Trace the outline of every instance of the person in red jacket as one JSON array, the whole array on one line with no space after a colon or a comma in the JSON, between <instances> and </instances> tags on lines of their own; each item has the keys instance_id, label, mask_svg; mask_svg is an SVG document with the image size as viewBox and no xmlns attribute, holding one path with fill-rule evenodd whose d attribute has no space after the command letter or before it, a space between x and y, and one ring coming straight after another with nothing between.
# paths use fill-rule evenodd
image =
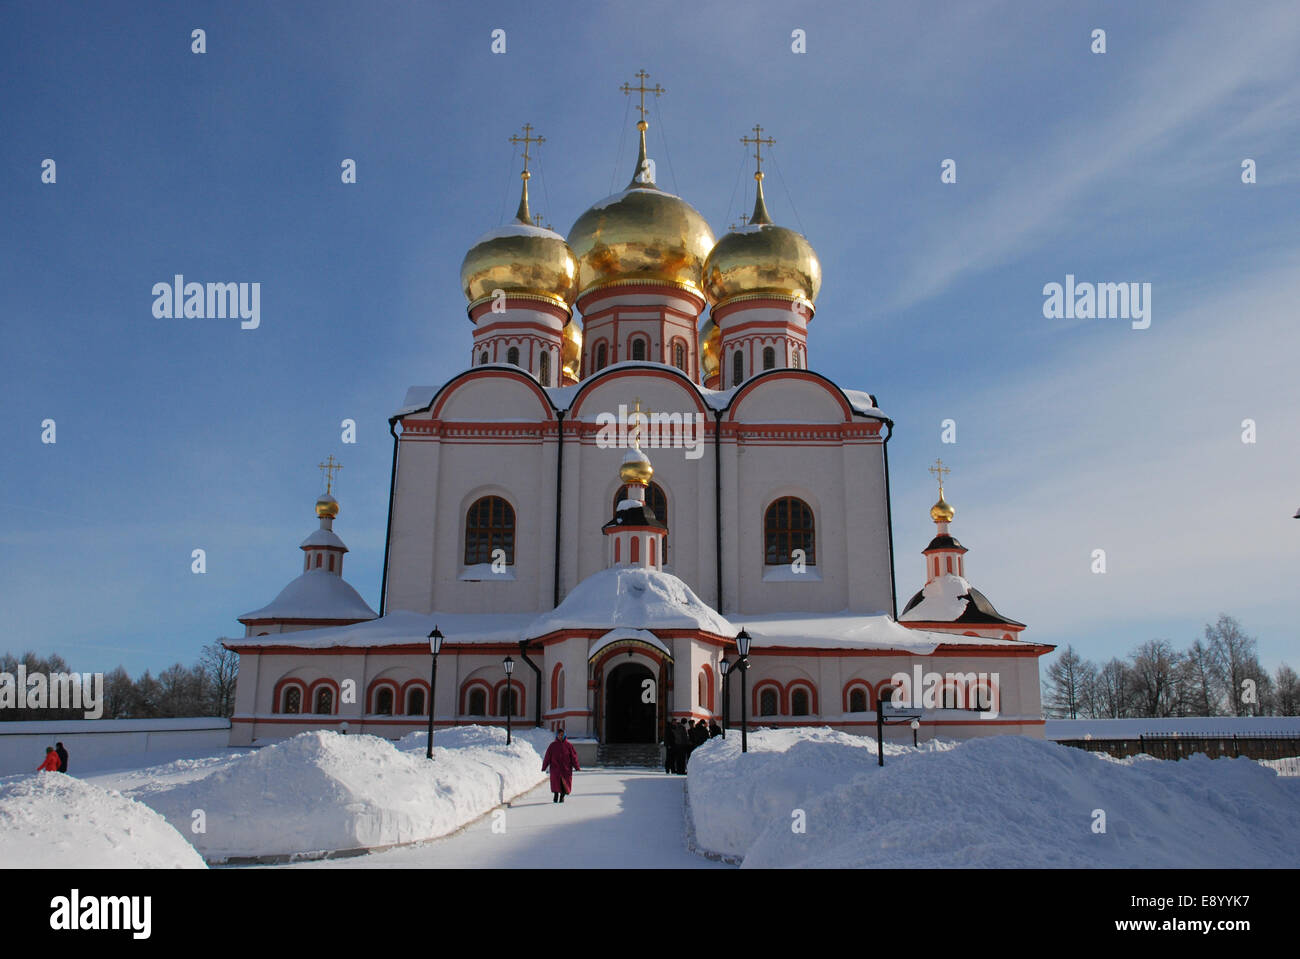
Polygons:
<instances>
[{"instance_id":1,"label":"person in red jacket","mask_svg":"<svg viewBox=\"0 0 1300 959\"><path fill-rule=\"evenodd\" d=\"M47 747L44 761L37 767L37 771L59 771L60 759L53 747Z\"/></svg>"},{"instance_id":2,"label":"person in red jacket","mask_svg":"<svg viewBox=\"0 0 1300 959\"><path fill-rule=\"evenodd\" d=\"M555 740L549 745L543 760L542 771L550 770L550 779L554 802L564 802L564 797L572 790L572 772L580 769L576 749L567 740L564 729L557 730Z\"/></svg>"}]
</instances>

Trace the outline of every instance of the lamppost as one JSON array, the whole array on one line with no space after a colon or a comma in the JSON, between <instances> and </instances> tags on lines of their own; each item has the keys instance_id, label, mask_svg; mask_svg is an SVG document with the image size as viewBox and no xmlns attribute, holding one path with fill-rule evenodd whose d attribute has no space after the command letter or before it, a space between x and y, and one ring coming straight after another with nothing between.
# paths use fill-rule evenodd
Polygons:
<instances>
[{"instance_id":1,"label":"lamppost","mask_svg":"<svg viewBox=\"0 0 1300 959\"><path fill-rule=\"evenodd\" d=\"M749 665L748 660L751 638L747 631L743 629L738 633L736 640L739 657L737 665L741 672L742 695L741 710L742 740L742 753L747 752L747 690L746 673Z\"/></svg>"},{"instance_id":2,"label":"lamppost","mask_svg":"<svg viewBox=\"0 0 1300 959\"><path fill-rule=\"evenodd\" d=\"M725 737L729 722L729 693L728 674L731 664L725 658L720 661L719 667L722 680L723 715L722 730L723 739Z\"/></svg>"},{"instance_id":3,"label":"lamppost","mask_svg":"<svg viewBox=\"0 0 1300 959\"><path fill-rule=\"evenodd\" d=\"M503 662L503 666L506 676L506 693L507 745L511 745L511 717L513 712L514 704L513 692L511 684L511 676L513 672L514 660L508 655Z\"/></svg>"},{"instance_id":4,"label":"lamppost","mask_svg":"<svg viewBox=\"0 0 1300 959\"><path fill-rule=\"evenodd\" d=\"M433 760L434 721L434 703L438 657L445 637L436 626L428 635L432 660L429 694L429 714L426 759Z\"/></svg>"},{"instance_id":5,"label":"lamppost","mask_svg":"<svg viewBox=\"0 0 1300 959\"><path fill-rule=\"evenodd\" d=\"M918 747L918 732L920 724L918 720L914 719L910 722L910 727L913 733L913 742L914 748Z\"/></svg>"}]
</instances>

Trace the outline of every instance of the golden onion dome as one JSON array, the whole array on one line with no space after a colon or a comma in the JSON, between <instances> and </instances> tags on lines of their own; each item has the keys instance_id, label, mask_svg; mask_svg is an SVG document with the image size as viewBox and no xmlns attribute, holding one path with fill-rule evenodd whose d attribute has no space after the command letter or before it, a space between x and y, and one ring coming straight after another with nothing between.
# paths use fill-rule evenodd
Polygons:
<instances>
[{"instance_id":1,"label":"golden onion dome","mask_svg":"<svg viewBox=\"0 0 1300 959\"><path fill-rule=\"evenodd\" d=\"M955 515L955 509L945 500L941 490L939 499L931 508L930 513L932 521L936 523L950 523L953 519Z\"/></svg>"},{"instance_id":2,"label":"golden onion dome","mask_svg":"<svg viewBox=\"0 0 1300 959\"><path fill-rule=\"evenodd\" d=\"M700 332L701 367L706 380L717 374L720 366L720 329L710 315Z\"/></svg>"},{"instance_id":3,"label":"golden onion dome","mask_svg":"<svg viewBox=\"0 0 1300 959\"><path fill-rule=\"evenodd\" d=\"M757 174L757 192L754 212L746 226L728 233L715 246L705 262L703 278L704 291L711 305L718 306L745 295L772 295L810 302L814 302L821 286L821 266L815 251L803 235L787 228L774 225L767 213L762 190L762 174Z\"/></svg>"},{"instance_id":4,"label":"golden onion dome","mask_svg":"<svg viewBox=\"0 0 1300 959\"><path fill-rule=\"evenodd\" d=\"M648 486L654 472L653 468L647 456L638 449L629 449L625 455L619 471L620 480L625 484L637 484L643 486Z\"/></svg>"},{"instance_id":5,"label":"golden onion dome","mask_svg":"<svg viewBox=\"0 0 1300 959\"><path fill-rule=\"evenodd\" d=\"M563 329L562 334L562 370L564 375L576 382L580 377L581 354L583 341L583 334L576 319L570 319Z\"/></svg>"},{"instance_id":6,"label":"golden onion dome","mask_svg":"<svg viewBox=\"0 0 1300 959\"><path fill-rule=\"evenodd\" d=\"M317 500L315 506L316 515L320 518L336 518L339 512L339 505L336 499L331 495L327 493L320 496Z\"/></svg>"},{"instance_id":7,"label":"golden onion dome","mask_svg":"<svg viewBox=\"0 0 1300 959\"><path fill-rule=\"evenodd\" d=\"M714 245L714 236L703 216L681 197L659 190L646 170L645 121L639 121L640 149L636 175L626 190L598 202L580 216L568 234L568 243L578 261L579 295L598 288L625 282L662 282L699 293L705 259Z\"/></svg>"},{"instance_id":8,"label":"golden onion dome","mask_svg":"<svg viewBox=\"0 0 1300 959\"><path fill-rule=\"evenodd\" d=\"M495 295L496 289L511 294L538 297L569 309L577 291L577 261L563 237L552 231L533 224L528 209L527 182L530 174L524 173L521 199L515 220L503 227L489 232L480 237L466 255L461 266L461 284L471 307Z\"/></svg>"}]
</instances>

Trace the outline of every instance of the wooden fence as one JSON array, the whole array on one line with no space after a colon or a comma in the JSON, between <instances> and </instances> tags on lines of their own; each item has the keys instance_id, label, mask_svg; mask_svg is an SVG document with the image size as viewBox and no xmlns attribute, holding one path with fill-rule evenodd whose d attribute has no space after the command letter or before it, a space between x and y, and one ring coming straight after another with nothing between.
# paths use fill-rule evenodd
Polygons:
<instances>
[{"instance_id":1,"label":"wooden fence","mask_svg":"<svg viewBox=\"0 0 1300 959\"><path fill-rule=\"evenodd\" d=\"M1213 758L1281 759L1300 756L1300 735L1289 733L1253 733L1249 735L1209 732L1198 732L1193 734L1166 733L1142 735L1134 738L1106 739L1093 738L1058 740L1060 744L1095 752L1103 752L1119 758L1143 754L1162 759L1176 760L1200 754Z\"/></svg>"}]
</instances>

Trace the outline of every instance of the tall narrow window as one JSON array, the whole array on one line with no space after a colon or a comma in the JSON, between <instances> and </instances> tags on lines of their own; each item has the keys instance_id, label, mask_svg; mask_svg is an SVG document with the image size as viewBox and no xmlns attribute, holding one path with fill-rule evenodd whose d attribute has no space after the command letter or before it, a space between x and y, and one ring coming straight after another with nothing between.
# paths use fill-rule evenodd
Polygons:
<instances>
[{"instance_id":1,"label":"tall narrow window","mask_svg":"<svg viewBox=\"0 0 1300 959\"><path fill-rule=\"evenodd\" d=\"M783 497L773 502L768 508L765 515L765 564L771 566L788 565L795 561L794 550L802 550L804 563L810 566L815 565L815 532L813 512L805 502L795 497Z\"/></svg>"},{"instance_id":2,"label":"tall narrow window","mask_svg":"<svg viewBox=\"0 0 1300 959\"><path fill-rule=\"evenodd\" d=\"M674 365L683 372L687 372L686 355L685 346L680 342L674 345Z\"/></svg>"},{"instance_id":3,"label":"tall narrow window","mask_svg":"<svg viewBox=\"0 0 1300 959\"><path fill-rule=\"evenodd\" d=\"M510 347L507 351L507 363L518 366L519 362L519 349L516 347Z\"/></svg>"},{"instance_id":4,"label":"tall narrow window","mask_svg":"<svg viewBox=\"0 0 1300 959\"><path fill-rule=\"evenodd\" d=\"M608 358L607 343L601 342L596 345L594 366L597 371L605 368L608 364Z\"/></svg>"},{"instance_id":5,"label":"tall narrow window","mask_svg":"<svg viewBox=\"0 0 1300 959\"><path fill-rule=\"evenodd\" d=\"M774 369L776 365L776 358L775 349L771 346L764 348L762 355L763 369L766 370Z\"/></svg>"},{"instance_id":6,"label":"tall narrow window","mask_svg":"<svg viewBox=\"0 0 1300 959\"><path fill-rule=\"evenodd\" d=\"M743 354L741 350L736 350L733 354L733 386L737 386L741 384L744 378L744 365Z\"/></svg>"},{"instance_id":7,"label":"tall narrow window","mask_svg":"<svg viewBox=\"0 0 1300 959\"><path fill-rule=\"evenodd\" d=\"M778 714L778 696L776 690L770 688L766 688L760 693L759 712L760 716L773 716Z\"/></svg>"},{"instance_id":8,"label":"tall narrow window","mask_svg":"<svg viewBox=\"0 0 1300 959\"><path fill-rule=\"evenodd\" d=\"M481 351L479 358L479 365L486 365L489 360L489 355L487 351Z\"/></svg>"},{"instance_id":9,"label":"tall narrow window","mask_svg":"<svg viewBox=\"0 0 1300 959\"><path fill-rule=\"evenodd\" d=\"M800 350L794 349L792 356L792 365L794 369L802 369L802 360Z\"/></svg>"},{"instance_id":10,"label":"tall narrow window","mask_svg":"<svg viewBox=\"0 0 1300 959\"><path fill-rule=\"evenodd\" d=\"M631 359L643 362L646 358L646 341L642 338L638 337L633 339L631 346Z\"/></svg>"},{"instance_id":11,"label":"tall narrow window","mask_svg":"<svg viewBox=\"0 0 1300 959\"><path fill-rule=\"evenodd\" d=\"M333 690L328 687L320 687L315 694L315 706L314 710L315 714L332 714L334 711L334 701Z\"/></svg>"},{"instance_id":12,"label":"tall narrow window","mask_svg":"<svg viewBox=\"0 0 1300 959\"><path fill-rule=\"evenodd\" d=\"M480 687L471 690L468 699L467 715L478 716L486 715L486 691Z\"/></svg>"},{"instance_id":13,"label":"tall narrow window","mask_svg":"<svg viewBox=\"0 0 1300 959\"><path fill-rule=\"evenodd\" d=\"M550 354L549 350L545 350L540 354L539 366L540 380L542 385L547 387L551 386L550 367Z\"/></svg>"},{"instance_id":14,"label":"tall narrow window","mask_svg":"<svg viewBox=\"0 0 1300 959\"><path fill-rule=\"evenodd\" d=\"M807 690L802 688L797 688L792 692L791 701L791 713L795 716L806 716L810 714L810 710L809 706L810 700L809 694Z\"/></svg>"},{"instance_id":15,"label":"tall narrow window","mask_svg":"<svg viewBox=\"0 0 1300 959\"><path fill-rule=\"evenodd\" d=\"M849 712L854 713L868 711L866 690L860 687L856 687L850 691L849 700Z\"/></svg>"},{"instance_id":16,"label":"tall narrow window","mask_svg":"<svg viewBox=\"0 0 1300 959\"><path fill-rule=\"evenodd\" d=\"M494 562L493 552L497 549L503 550L506 565L514 565L515 525L515 513L510 504L500 497L488 496L474 502L468 512L466 522L464 563L467 567Z\"/></svg>"},{"instance_id":17,"label":"tall narrow window","mask_svg":"<svg viewBox=\"0 0 1300 959\"><path fill-rule=\"evenodd\" d=\"M425 714L425 694L423 689L417 687L412 689L408 692L407 701L406 715L418 716Z\"/></svg>"},{"instance_id":18,"label":"tall narrow window","mask_svg":"<svg viewBox=\"0 0 1300 959\"><path fill-rule=\"evenodd\" d=\"M394 699L393 690L389 687L383 687L376 693L376 704L375 713L382 715L392 715L394 707Z\"/></svg>"},{"instance_id":19,"label":"tall narrow window","mask_svg":"<svg viewBox=\"0 0 1300 959\"><path fill-rule=\"evenodd\" d=\"M289 714L299 714L301 711L302 699L302 693L300 689L296 687L290 687L285 691L283 712Z\"/></svg>"},{"instance_id":20,"label":"tall narrow window","mask_svg":"<svg viewBox=\"0 0 1300 959\"><path fill-rule=\"evenodd\" d=\"M512 687L503 688L500 700L500 710L499 715L508 715L513 717L520 715L518 707L518 691Z\"/></svg>"}]
</instances>

